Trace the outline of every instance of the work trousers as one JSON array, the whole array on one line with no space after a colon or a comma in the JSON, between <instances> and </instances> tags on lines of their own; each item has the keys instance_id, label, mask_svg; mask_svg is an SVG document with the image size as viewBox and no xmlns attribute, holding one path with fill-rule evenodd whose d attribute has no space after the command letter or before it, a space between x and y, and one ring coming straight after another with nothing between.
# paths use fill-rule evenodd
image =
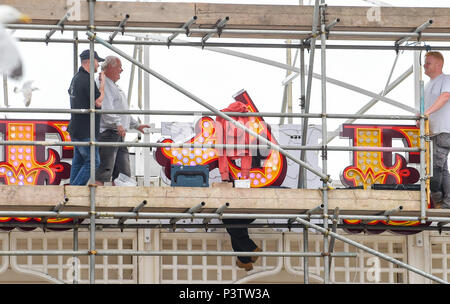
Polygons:
<instances>
[{"instance_id":1,"label":"work trousers","mask_svg":"<svg viewBox=\"0 0 450 304\"><path fill-rule=\"evenodd\" d=\"M120 175L118 174L121 173L129 177L131 176L129 153L127 147L123 146L111 146L101 146L99 150L100 158L100 164L96 174L96 181L108 182L113 181ZM123 142L124 140L122 136L120 136L116 130L108 129L100 134L99 139L100 142Z\"/></svg>"},{"instance_id":2,"label":"work trousers","mask_svg":"<svg viewBox=\"0 0 450 304\"><path fill-rule=\"evenodd\" d=\"M433 174L430 180L430 185L431 195L433 202L438 203L442 203L442 208L450 208L450 178L448 168L448 157L450 149L450 133L441 133L437 135L432 137L433 151Z\"/></svg>"},{"instance_id":3,"label":"work trousers","mask_svg":"<svg viewBox=\"0 0 450 304\"><path fill-rule=\"evenodd\" d=\"M239 228L227 228L226 229L230 236L231 240L232 247L235 252L251 252L257 248L257 246L254 242L249 236L247 227ZM255 219L223 219L223 224L247 224L252 223ZM237 258L243 263L251 263L251 257L247 256L238 256Z\"/></svg>"}]
</instances>

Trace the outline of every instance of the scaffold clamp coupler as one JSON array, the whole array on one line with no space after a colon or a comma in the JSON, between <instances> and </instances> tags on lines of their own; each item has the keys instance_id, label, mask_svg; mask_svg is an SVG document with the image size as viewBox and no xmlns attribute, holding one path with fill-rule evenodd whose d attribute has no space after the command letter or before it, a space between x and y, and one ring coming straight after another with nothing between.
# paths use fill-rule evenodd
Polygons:
<instances>
[{"instance_id":1,"label":"scaffold clamp coupler","mask_svg":"<svg viewBox=\"0 0 450 304\"><path fill-rule=\"evenodd\" d=\"M325 183L328 183L330 180L330 175L327 175L326 178L320 178L321 181Z\"/></svg>"},{"instance_id":2,"label":"scaffold clamp coupler","mask_svg":"<svg viewBox=\"0 0 450 304\"><path fill-rule=\"evenodd\" d=\"M89 40L94 41L96 38L96 33L93 31L95 31L95 27L94 25L90 25L89 27L88 25L88 30L92 32L92 37L88 37Z\"/></svg>"},{"instance_id":3,"label":"scaffold clamp coupler","mask_svg":"<svg viewBox=\"0 0 450 304\"><path fill-rule=\"evenodd\" d=\"M395 51L397 55L399 52L399 44L396 40L394 47L395 45Z\"/></svg>"}]
</instances>

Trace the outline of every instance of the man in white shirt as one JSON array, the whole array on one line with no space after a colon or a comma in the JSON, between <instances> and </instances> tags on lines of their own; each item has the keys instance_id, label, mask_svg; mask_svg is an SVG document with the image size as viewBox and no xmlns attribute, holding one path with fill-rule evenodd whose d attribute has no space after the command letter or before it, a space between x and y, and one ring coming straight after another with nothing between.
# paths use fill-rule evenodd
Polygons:
<instances>
[{"instance_id":1,"label":"man in white shirt","mask_svg":"<svg viewBox=\"0 0 450 304\"><path fill-rule=\"evenodd\" d=\"M104 182L114 181L118 176L121 173L130 177L131 175L128 149L124 146L117 147L105 146L101 146L99 150L100 158L100 165L96 172L96 183L103 186ZM102 110L128 110L129 108L126 95L116 83L120 79L120 75L123 70L121 62L119 58L114 56L108 56L102 65L102 69L105 76L104 97L102 105ZM149 128L149 126L144 124L139 124L130 114L107 114L103 113L100 122L100 133L98 141L105 142L123 142L127 131L130 129L136 129L143 133L145 128Z\"/></svg>"},{"instance_id":2,"label":"man in white shirt","mask_svg":"<svg viewBox=\"0 0 450 304\"><path fill-rule=\"evenodd\" d=\"M443 74L442 69L443 69L444 59L441 53L437 52L428 52L425 56L425 65L424 63L425 74L431 78L425 87L424 97L425 99L425 115L429 117L431 138L433 145L433 175L430 181L431 198L436 208L450 208L450 178L448 168L448 157L450 149L450 104L448 101L450 97L450 75Z\"/></svg>"}]
</instances>

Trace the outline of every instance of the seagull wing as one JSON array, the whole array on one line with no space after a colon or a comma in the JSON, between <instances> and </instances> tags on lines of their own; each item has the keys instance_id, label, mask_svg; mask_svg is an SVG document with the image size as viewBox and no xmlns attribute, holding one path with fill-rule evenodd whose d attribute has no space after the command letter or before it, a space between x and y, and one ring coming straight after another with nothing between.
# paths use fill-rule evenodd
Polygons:
<instances>
[{"instance_id":1,"label":"seagull wing","mask_svg":"<svg viewBox=\"0 0 450 304\"><path fill-rule=\"evenodd\" d=\"M22 65L22 61L17 47L14 40L8 33L3 26L0 25L0 73L5 74L12 78L17 79L21 78L23 72Z\"/></svg>"},{"instance_id":2,"label":"seagull wing","mask_svg":"<svg viewBox=\"0 0 450 304\"><path fill-rule=\"evenodd\" d=\"M32 88L32 83L35 81L33 80L29 80L25 82L22 87L23 90L26 91L30 90L31 92Z\"/></svg>"}]
</instances>

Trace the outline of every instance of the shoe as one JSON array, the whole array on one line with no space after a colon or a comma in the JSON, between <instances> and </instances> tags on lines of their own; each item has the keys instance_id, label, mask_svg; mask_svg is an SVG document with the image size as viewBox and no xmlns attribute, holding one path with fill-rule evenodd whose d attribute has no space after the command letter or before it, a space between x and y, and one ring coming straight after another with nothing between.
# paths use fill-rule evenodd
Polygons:
<instances>
[{"instance_id":1,"label":"shoe","mask_svg":"<svg viewBox=\"0 0 450 304\"><path fill-rule=\"evenodd\" d=\"M251 263L254 263L258 260L259 256L252 256L251 259ZM254 252L262 252L262 249L260 247L256 247L253 251Z\"/></svg>"},{"instance_id":2,"label":"shoe","mask_svg":"<svg viewBox=\"0 0 450 304\"><path fill-rule=\"evenodd\" d=\"M240 268L242 268L246 270L246 271L250 271L253 270L253 266L252 263L245 263L241 262L238 258L236 261L236 265Z\"/></svg>"},{"instance_id":3,"label":"shoe","mask_svg":"<svg viewBox=\"0 0 450 304\"><path fill-rule=\"evenodd\" d=\"M443 206L442 202L434 202L433 205L434 203L433 209L444 209Z\"/></svg>"}]
</instances>

